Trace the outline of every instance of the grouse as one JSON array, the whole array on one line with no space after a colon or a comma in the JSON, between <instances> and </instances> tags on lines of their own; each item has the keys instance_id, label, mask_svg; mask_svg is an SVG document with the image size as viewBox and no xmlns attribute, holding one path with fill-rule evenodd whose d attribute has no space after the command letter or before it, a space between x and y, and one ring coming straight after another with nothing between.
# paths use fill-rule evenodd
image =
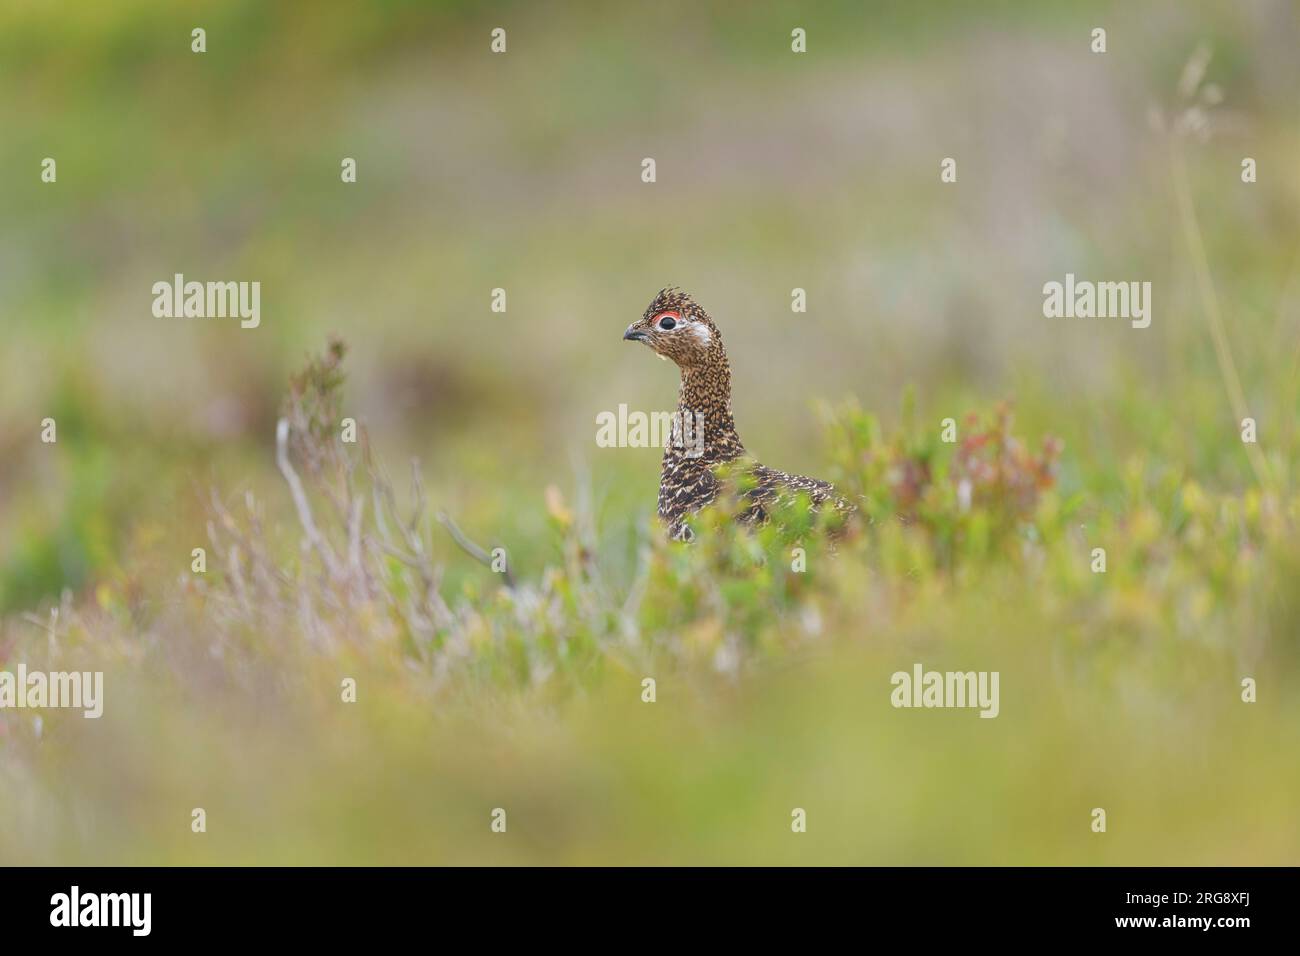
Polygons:
<instances>
[{"instance_id":1,"label":"grouse","mask_svg":"<svg viewBox=\"0 0 1300 956\"><path fill-rule=\"evenodd\" d=\"M658 515L667 525L672 540L691 540L694 536L686 519L715 500L723 488L718 473L720 465L740 459L737 471L750 477L744 496L745 508L735 517L743 523L762 523L778 500L803 492L817 509L826 504L845 514L857 510L826 481L781 472L761 465L747 453L736 430L731 407L731 372L720 332L707 313L689 295L675 288L665 288L654 298L640 320L627 327L623 339L642 342L664 358L673 360L681 370L679 397L670 438L665 447L658 500Z\"/></svg>"}]
</instances>

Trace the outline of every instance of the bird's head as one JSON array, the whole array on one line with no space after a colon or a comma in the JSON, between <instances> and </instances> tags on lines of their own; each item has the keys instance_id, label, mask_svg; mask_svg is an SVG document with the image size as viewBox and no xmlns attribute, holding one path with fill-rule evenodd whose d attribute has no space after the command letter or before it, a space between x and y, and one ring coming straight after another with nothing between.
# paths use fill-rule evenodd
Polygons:
<instances>
[{"instance_id":1,"label":"bird's head","mask_svg":"<svg viewBox=\"0 0 1300 956\"><path fill-rule=\"evenodd\" d=\"M643 342L665 359L670 359L683 369L704 366L724 359L720 333L707 314L689 295L675 288L665 288L655 297L641 318L628 327L623 339Z\"/></svg>"}]
</instances>

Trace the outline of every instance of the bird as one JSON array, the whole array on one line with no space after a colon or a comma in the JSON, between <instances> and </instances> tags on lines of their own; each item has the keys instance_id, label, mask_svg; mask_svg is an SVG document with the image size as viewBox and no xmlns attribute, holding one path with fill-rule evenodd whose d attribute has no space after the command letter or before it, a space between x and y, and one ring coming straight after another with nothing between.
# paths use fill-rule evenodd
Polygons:
<instances>
[{"instance_id":1,"label":"bird","mask_svg":"<svg viewBox=\"0 0 1300 956\"><path fill-rule=\"evenodd\" d=\"M734 517L745 526L764 523L778 504L804 493L815 510L827 506L846 516L857 508L838 494L828 481L782 472L761 464L748 453L736 429L731 402L731 370L720 331L709 315L690 295L675 287L666 287L655 296L641 318L627 327L622 339L642 343L680 368L679 396L670 436L663 455L657 512L672 540L691 541L695 536L688 519L714 501L725 489L718 471L749 476L742 498L743 510Z\"/></svg>"}]
</instances>

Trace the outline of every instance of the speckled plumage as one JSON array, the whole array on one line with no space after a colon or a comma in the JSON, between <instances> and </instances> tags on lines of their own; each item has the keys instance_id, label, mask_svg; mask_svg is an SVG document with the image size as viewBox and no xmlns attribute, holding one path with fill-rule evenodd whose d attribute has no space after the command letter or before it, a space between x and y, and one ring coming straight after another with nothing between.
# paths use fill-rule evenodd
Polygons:
<instances>
[{"instance_id":1,"label":"speckled plumage","mask_svg":"<svg viewBox=\"0 0 1300 956\"><path fill-rule=\"evenodd\" d=\"M856 510L826 481L781 472L761 465L747 453L736 430L731 407L731 373L721 334L709 316L689 295L673 287L662 290L649 305L641 319L629 326L623 338L643 342L658 354L676 363L682 372L674 434L678 440L669 440L663 458L658 504L658 516L665 521L673 539L690 539L693 535L686 519L713 501L721 490L717 467L740 458L740 469L750 476L754 486L744 494L748 504L736 517L743 522L762 522L773 504L785 496L804 491L816 508L827 504L844 512ZM703 421L702 449L687 431L684 442L676 424L682 421Z\"/></svg>"}]
</instances>

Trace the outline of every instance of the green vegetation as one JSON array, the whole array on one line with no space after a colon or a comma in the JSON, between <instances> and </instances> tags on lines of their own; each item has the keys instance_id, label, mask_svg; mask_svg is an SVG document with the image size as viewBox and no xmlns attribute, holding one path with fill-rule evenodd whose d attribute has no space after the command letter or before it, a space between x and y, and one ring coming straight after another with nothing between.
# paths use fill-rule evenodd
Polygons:
<instances>
[{"instance_id":1,"label":"green vegetation","mask_svg":"<svg viewBox=\"0 0 1300 956\"><path fill-rule=\"evenodd\" d=\"M1284 4L990 4L979 19L892 5L826 4L808 18L785 4L543 14L527 5L376 3L352 9L222 2L187 9L138 0L91 9L79 4L16 5L0 12L0 167L7 171L0 239L0 668L105 671L105 715L0 710L0 863L621 863L1296 864L1300 791L1300 535L1300 361L1294 111L1296 14ZM726 502L702 517L694 545L669 543L653 519L659 452L595 446L599 410L672 407L676 375L619 338L657 289L670 281L694 292L727 337L739 429L765 464L828 478L860 505L848 527L832 529L796 506L753 534L733 527ZM262 324L153 318L150 286L174 275L262 282ZM919 662L929 669L1000 671L1000 715L890 707L890 676ZM1068 273L1153 284L1153 322L1043 318L1040 289ZM1088 30L1104 18L1111 52L1088 53ZM510 581L466 550L507 553ZM489 29L509 29L509 53L487 54ZM787 52L795 23L808 28L809 54ZM209 29L209 53L189 53L192 26ZM659 182L639 182L640 157L657 157ZM341 157L358 158L357 184L339 182ZM943 156L958 158L958 182L939 184ZM808 289L808 314L790 312L790 288ZM42 157L58 158L58 183L39 182ZM508 834L489 832L492 808L508 810ZM1245 155L1259 160L1259 183L1240 182ZM494 287L509 290L506 314L487 309ZM808 810L808 833L790 833L792 808ZM339 440L344 417L360 422L356 445ZM191 808L207 810L208 833L190 832ZM1090 832L1092 807L1107 809L1108 832ZM57 443L39 442L43 418L57 420ZM1258 444L1241 442L1244 416L1256 419Z\"/></svg>"}]
</instances>

